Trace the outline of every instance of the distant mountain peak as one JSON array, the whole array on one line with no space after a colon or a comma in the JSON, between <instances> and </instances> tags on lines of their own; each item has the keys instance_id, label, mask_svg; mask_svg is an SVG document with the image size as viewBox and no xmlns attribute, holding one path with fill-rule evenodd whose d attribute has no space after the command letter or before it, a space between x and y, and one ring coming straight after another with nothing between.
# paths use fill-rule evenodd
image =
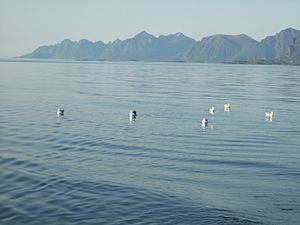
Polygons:
<instances>
[{"instance_id":1,"label":"distant mountain peak","mask_svg":"<svg viewBox=\"0 0 300 225\"><path fill-rule=\"evenodd\" d=\"M136 35L151 35L146 31L145 30L140 32Z\"/></svg>"},{"instance_id":2,"label":"distant mountain peak","mask_svg":"<svg viewBox=\"0 0 300 225\"><path fill-rule=\"evenodd\" d=\"M153 37L154 39L154 36L145 31L143 31L134 36L134 38L147 38L151 37L152 38Z\"/></svg>"},{"instance_id":3,"label":"distant mountain peak","mask_svg":"<svg viewBox=\"0 0 300 225\"><path fill-rule=\"evenodd\" d=\"M73 43L73 41L67 38L68 39L64 39L61 43L62 44Z\"/></svg>"},{"instance_id":4,"label":"distant mountain peak","mask_svg":"<svg viewBox=\"0 0 300 225\"><path fill-rule=\"evenodd\" d=\"M274 36L276 36L284 34L292 34L296 32L300 32L299 31L292 28L288 28L283 30L282 30L278 33Z\"/></svg>"},{"instance_id":5,"label":"distant mountain peak","mask_svg":"<svg viewBox=\"0 0 300 225\"><path fill-rule=\"evenodd\" d=\"M179 32L178 31L175 35L176 37L183 36L184 36L183 33Z\"/></svg>"},{"instance_id":6,"label":"distant mountain peak","mask_svg":"<svg viewBox=\"0 0 300 225\"><path fill-rule=\"evenodd\" d=\"M299 30L297 30L292 28L289 28L282 30L274 35L270 35L265 37L262 41L263 41L276 38L276 37L281 36L287 35L288 36L295 36L295 34L299 33Z\"/></svg>"},{"instance_id":7,"label":"distant mountain peak","mask_svg":"<svg viewBox=\"0 0 300 225\"><path fill-rule=\"evenodd\" d=\"M293 31L298 31L296 29L292 28L287 28L285 29L280 32Z\"/></svg>"},{"instance_id":8,"label":"distant mountain peak","mask_svg":"<svg viewBox=\"0 0 300 225\"><path fill-rule=\"evenodd\" d=\"M186 36L182 33L180 32L176 32L178 33L165 35L161 35L157 38L170 38L179 40L185 38L193 40L195 40L191 38Z\"/></svg>"},{"instance_id":9,"label":"distant mountain peak","mask_svg":"<svg viewBox=\"0 0 300 225\"><path fill-rule=\"evenodd\" d=\"M117 38L116 40L111 43L114 44L121 42L121 40Z\"/></svg>"},{"instance_id":10,"label":"distant mountain peak","mask_svg":"<svg viewBox=\"0 0 300 225\"><path fill-rule=\"evenodd\" d=\"M243 33L236 36L243 37L249 37L249 36Z\"/></svg>"},{"instance_id":11,"label":"distant mountain peak","mask_svg":"<svg viewBox=\"0 0 300 225\"><path fill-rule=\"evenodd\" d=\"M82 39L78 42L81 43L90 43L90 41L86 39Z\"/></svg>"}]
</instances>

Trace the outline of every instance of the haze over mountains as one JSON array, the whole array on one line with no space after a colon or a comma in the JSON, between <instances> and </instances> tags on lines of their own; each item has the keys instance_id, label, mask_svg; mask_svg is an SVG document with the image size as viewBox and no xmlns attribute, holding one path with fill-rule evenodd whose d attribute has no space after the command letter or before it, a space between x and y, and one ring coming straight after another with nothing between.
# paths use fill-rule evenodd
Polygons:
<instances>
[{"instance_id":1,"label":"haze over mountains","mask_svg":"<svg viewBox=\"0 0 300 225\"><path fill-rule=\"evenodd\" d=\"M235 35L215 35L203 38L201 41L197 41L181 33L171 34L166 36L162 35L156 37L144 31L131 38L124 40L117 39L113 42L105 43L101 41L93 42L83 39L77 42L66 39L60 43L53 45L39 47L35 51L20 57L27 58L79 59L92 60L130 60L153 61L173 61L196 62L229 62L242 61L271 60L281 58L287 53L289 46L293 45L295 39L300 37L300 31L292 28L288 28L272 36L269 36L259 42L250 37L245 34Z\"/></svg>"}]
</instances>

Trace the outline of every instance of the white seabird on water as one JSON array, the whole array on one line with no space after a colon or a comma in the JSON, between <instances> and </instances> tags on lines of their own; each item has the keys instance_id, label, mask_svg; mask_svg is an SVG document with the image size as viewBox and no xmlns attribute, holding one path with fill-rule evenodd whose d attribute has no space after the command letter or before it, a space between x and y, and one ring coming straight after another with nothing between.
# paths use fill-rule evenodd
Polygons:
<instances>
[{"instance_id":1,"label":"white seabird on water","mask_svg":"<svg viewBox=\"0 0 300 225\"><path fill-rule=\"evenodd\" d=\"M64 110L59 108L57 110L57 117L63 116L64 114Z\"/></svg>"},{"instance_id":2,"label":"white seabird on water","mask_svg":"<svg viewBox=\"0 0 300 225\"><path fill-rule=\"evenodd\" d=\"M132 120L136 118L137 114L135 110L131 110L129 113L129 119Z\"/></svg>"},{"instance_id":3,"label":"white seabird on water","mask_svg":"<svg viewBox=\"0 0 300 225\"><path fill-rule=\"evenodd\" d=\"M229 112L231 107L230 104L226 103L228 104L224 104L224 111Z\"/></svg>"},{"instance_id":4,"label":"white seabird on water","mask_svg":"<svg viewBox=\"0 0 300 225\"><path fill-rule=\"evenodd\" d=\"M274 112L272 111L270 112L265 112L265 116L271 118L273 118L274 114Z\"/></svg>"},{"instance_id":5,"label":"white seabird on water","mask_svg":"<svg viewBox=\"0 0 300 225\"><path fill-rule=\"evenodd\" d=\"M202 121L202 127L206 127L208 123L208 120L205 118L203 118Z\"/></svg>"},{"instance_id":6,"label":"white seabird on water","mask_svg":"<svg viewBox=\"0 0 300 225\"><path fill-rule=\"evenodd\" d=\"M213 105L209 110L210 113L213 114L215 113L215 107Z\"/></svg>"}]
</instances>

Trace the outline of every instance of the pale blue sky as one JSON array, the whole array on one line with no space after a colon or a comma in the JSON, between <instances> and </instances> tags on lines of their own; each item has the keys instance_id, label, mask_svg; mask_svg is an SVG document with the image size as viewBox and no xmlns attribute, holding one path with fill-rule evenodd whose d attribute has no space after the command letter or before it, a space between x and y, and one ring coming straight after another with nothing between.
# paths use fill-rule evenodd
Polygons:
<instances>
[{"instance_id":1,"label":"pale blue sky","mask_svg":"<svg viewBox=\"0 0 300 225\"><path fill-rule=\"evenodd\" d=\"M0 57L10 57L22 55L30 52L41 45L55 44L66 38L78 41L83 38L93 41L101 40L105 42L112 41L118 38L122 40L129 38L144 30L154 35L166 34L181 32L199 41L204 37L215 34L237 34L244 33L259 41L268 35L273 35L286 28L292 27L300 30L300 0L187 0L0 0Z\"/></svg>"}]
</instances>

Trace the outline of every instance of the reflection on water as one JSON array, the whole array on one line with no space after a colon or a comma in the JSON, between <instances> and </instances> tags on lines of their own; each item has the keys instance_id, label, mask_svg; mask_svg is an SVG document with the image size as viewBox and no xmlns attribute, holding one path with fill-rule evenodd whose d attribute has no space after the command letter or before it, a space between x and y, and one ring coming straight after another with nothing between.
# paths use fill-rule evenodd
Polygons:
<instances>
[{"instance_id":1,"label":"reflection on water","mask_svg":"<svg viewBox=\"0 0 300 225\"><path fill-rule=\"evenodd\" d=\"M31 60L24 62L0 61L1 93L0 102L0 224L225 224L295 224L299 223L300 193L299 136L300 91L300 67L169 63L111 62L75 62ZM58 104L66 110L63 117L56 117ZM139 113L136 119L130 120L128 113L133 108ZM274 111L276 115L272 117L265 117L266 111ZM213 116L208 109L212 106L216 107ZM202 118L209 120L206 126L202 126ZM223 106L229 103L230 107Z\"/></svg>"}]
</instances>

